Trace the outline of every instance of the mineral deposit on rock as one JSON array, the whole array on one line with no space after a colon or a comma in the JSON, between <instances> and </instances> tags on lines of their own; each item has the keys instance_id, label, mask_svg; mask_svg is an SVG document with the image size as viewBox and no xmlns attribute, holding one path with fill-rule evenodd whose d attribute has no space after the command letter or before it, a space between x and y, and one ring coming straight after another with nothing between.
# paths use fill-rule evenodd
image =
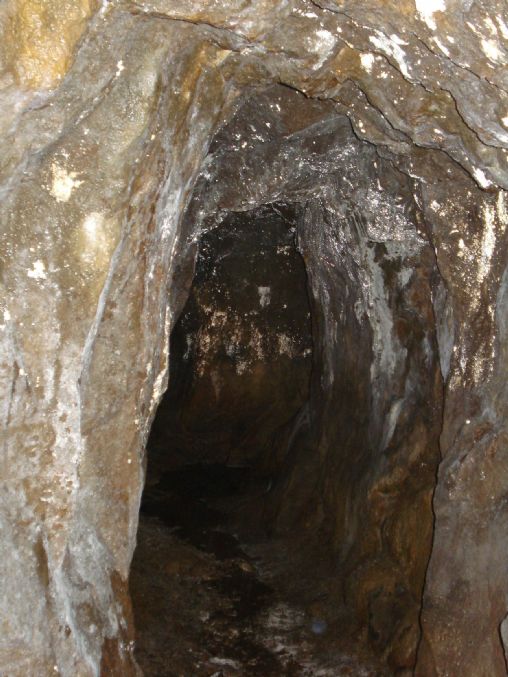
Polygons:
<instances>
[{"instance_id":1,"label":"mineral deposit on rock","mask_svg":"<svg viewBox=\"0 0 508 677\"><path fill-rule=\"evenodd\" d=\"M508 231L508 11L504 0L136 0L4 0L0 5L0 351L2 438L0 462L0 674L12 677L138 675L128 582L145 476L144 449L156 408L168 384L169 336L188 298L199 241L225 225L240 234L242 217L288 219L306 270L314 342L310 394L286 439L294 441L290 456L275 456L283 478L266 509L274 528L324 534L337 567L328 602L348 609L343 631L367 645L391 674L501 676L507 672L508 554ZM251 370L261 349L274 379L287 368L284 357L305 351L282 323L262 347L250 334L242 368ZM268 282L259 281L259 305L273 313ZM204 285L197 303L208 322L205 304L215 300L213 289ZM296 385L309 376L304 361L291 377ZM201 352L203 374L215 365ZM254 257L256 240L244 240ZM271 244L288 245L281 233ZM273 284L292 285L289 275ZM248 330L238 319L238 337Z\"/></svg>"}]
</instances>

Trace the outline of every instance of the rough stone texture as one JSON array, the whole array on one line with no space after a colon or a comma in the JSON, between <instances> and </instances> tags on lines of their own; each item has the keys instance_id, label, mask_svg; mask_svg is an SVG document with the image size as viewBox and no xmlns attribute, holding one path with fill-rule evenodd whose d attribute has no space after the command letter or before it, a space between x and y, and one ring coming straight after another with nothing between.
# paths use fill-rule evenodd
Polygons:
<instances>
[{"instance_id":1,"label":"rough stone texture","mask_svg":"<svg viewBox=\"0 0 508 677\"><path fill-rule=\"evenodd\" d=\"M373 373L359 369L359 389L378 378L367 426L350 434L365 436L366 475L355 461L353 483L368 501L368 529L359 531L351 518L360 507L349 502L347 512L324 515L340 551L347 524L347 552L341 551L341 567L365 553L367 569L377 557L397 563L382 590L411 570L398 630L416 628L414 603L422 583L422 560L409 550L411 520L429 522L430 465L417 483L382 484L397 471L390 462L420 463L420 443L434 439L437 414L427 404L439 402L429 298L433 304L444 393L441 457L432 508L435 516L430 562L426 574L416 675L504 675L507 602L507 375L507 173L506 10L504 2L458 0L387 3L381 0L217 2L104 2L92 17L95 3L4 2L0 10L2 318L1 363L2 403L0 672L11 675L97 675L134 673L126 582L134 545L143 473L143 449L153 412L166 384L168 332L185 295L178 281L202 222L198 214L182 219L200 169L243 181L242 209L281 199L305 202L301 252L331 251L331 267L314 261L313 294L322 312L324 289L339 294L329 320L344 322L353 338L362 322L371 334L360 338L372 355ZM245 142L249 155L223 147L224 169L203 161L215 132L247 95L274 82L284 83L314 99L305 118L287 113L281 138L257 127ZM349 592L361 617L392 618L385 594L373 598L362 578ZM347 413L329 377L340 366L328 342L323 352L322 401ZM315 198L316 181L336 170L339 159L368 179L355 186L323 182L323 196ZM317 478L324 506L336 505L342 454ZM400 636L388 638L391 665L404 666L415 659ZM335 445L359 444L342 429L321 440L319 455L329 459ZM220 188L207 199L208 213L234 208L236 195ZM408 438L383 422L395 420L407 415ZM318 158L312 153L312 133L326 146ZM349 116L355 134L374 146L361 146L340 114ZM266 141L272 141L270 166L264 166ZM313 248L314 238L326 240L326 249ZM359 321L348 301L359 300ZM340 280L339 259L349 275ZM305 130L306 143L291 139ZM342 303L346 317L335 314Z\"/></svg>"},{"instance_id":2,"label":"rough stone texture","mask_svg":"<svg viewBox=\"0 0 508 677\"><path fill-rule=\"evenodd\" d=\"M70 66L76 46L87 26L87 21L97 9L100 4L98 0L67 0L63 1L34 0L7 0L0 10L3 19L0 31L2 38L1 54L5 71L20 85L25 87L47 89L58 85Z\"/></svg>"},{"instance_id":3,"label":"rough stone texture","mask_svg":"<svg viewBox=\"0 0 508 677\"><path fill-rule=\"evenodd\" d=\"M206 220L226 209L247 209L274 199L296 201L298 240L309 278L315 351L310 399L279 442L284 471L277 479L275 504L268 507L269 522L279 531L298 529L302 548L306 539L328 542L334 551L337 564L328 602L343 616L341 633L355 636L365 630L375 650L384 652L392 669L412 667L419 635L418 617L432 531L431 498L439 453L438 442L442 416L441 383L431 294L439 285L439 275L410 179L376 154L374 147L355 138L348 119L329 108L322 109L287 88L275 88L248 101L216 139L203 176L198 181L190 214ZM295 131L283 124L289 120Z\"/></svg>"},{"instance_id":4,"label":"rough stone texture","mask_svg":"<svg viewBox=\"0 0 508 677\"><path fill-rule=\"evenodd\" d=\"M142 476L141 452L151 416L162 389L171 316L166 301L164 282L175 236L174 217L182 210L201 157L227 98L220 75L214 68L200 71L199 63L213 61L219 50L194 36L195 29L154 19L142 20L121 13L97 18L67 80L56 94L24 114L14 132L16 144L7 138L5 161L11 163L2 209L3 321L2 381L5 389L3 419L8 432L3 445L3 525L1 671L13 674L52 674L54 664L62 674L97 674L104 660L114 674L129 674L131 645L123 639L126 618L116 589L125 587L134 544ZM189 141L181 135L192 117L198 127ZM188 98L184 107L172 97L172 87Z\"/></svg>"},{"instance_id":5,"label":"rough stone texture","mask_svg":"<svg viewBox=\"0 0 508 677\"><path fill-rule=\"evenodd\" d=\"M310 309L307 298L307 280L303 261L295 247L295 229L293 210L280 205L249 212L233 213L215 228L201 237L194 279L189 298L171 337L170 386L159 407L149 446L152 456L156 455L162 466L170 450L172 463L210 462L259 466L262 455L276 455L276 441L278 434L296 415L308 396L312 348ZM154 466L157 462L153 457L150 462Z\"/></svg>"}]
</instances>

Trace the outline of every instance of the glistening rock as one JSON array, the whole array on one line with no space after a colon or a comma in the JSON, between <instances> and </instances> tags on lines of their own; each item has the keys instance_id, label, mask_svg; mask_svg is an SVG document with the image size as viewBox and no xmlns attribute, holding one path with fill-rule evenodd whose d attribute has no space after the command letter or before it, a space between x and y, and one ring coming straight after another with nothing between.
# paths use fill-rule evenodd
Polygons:
<instances>
[{"instance_id":1,"label":"glistening rock","mask_svg":"<svg viewBox=\"0 0 508 677\"><path fill-rule=\"evenodd\" d=\"M0 673L84 675L135 673L127 583L143 480L143 450L153 414L166 385L168 335L183 302L196 239L207 217L283 201L300 204L300 248L308 267L321 361L312 386L318 406L308 414L321 431L319 463L309 469L316 490L303 497L304 509L327 531L338 558L337 595L344 594L359 632L369 633L394 670L416 668L416 674L505 675L507 514L506 493L507 187L506 9L503 2L401 2L391 7L382 1L272 2L139 1L46 3L10 0L0 8L2 143L0 166L2 282L2 440ZM295 518L288 505L300 506L298 464L290 465L273 509L281 528ZM229 127L247 104L260 114L235 142ZM276 82L309 98L299 107L278 90L266 92ZM354 369L354 352L366 357ZM302 434L300 445L315 444Z\"/></svg>"}]
</instances>

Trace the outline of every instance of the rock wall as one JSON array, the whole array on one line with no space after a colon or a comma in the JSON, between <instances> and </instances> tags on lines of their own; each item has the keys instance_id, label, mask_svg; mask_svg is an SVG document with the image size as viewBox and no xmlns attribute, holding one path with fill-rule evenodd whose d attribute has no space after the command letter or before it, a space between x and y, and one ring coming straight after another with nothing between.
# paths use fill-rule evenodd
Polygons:
<instances>
[{"instance_id":1,"label":"rock wall","mask_svg":"<svg viewBox=\"0 0 508 677\"><path fill-rule=\"evenodd\" d=\"M109 670L113 675L134 673L126 584L134 545L143 475L142 453L152 414L164 386L167 344L171 322L165 284L175 239L177 216L182 210L206 147L228 100L219 71L198 66L218 57L220 50L195 36L195 29L155 19L141 20L115 10L107 16L97 14L68 76L58 90L47 94L6 89L13 105L25 107L4 138L2 177L2 373L4 434L2 452L2 568L0 672L16 675L41 674L90 675ZM191 126L191 118L197 126L189 140L180 131ZM173 98L174 87L187 102Z\"/></svg>"},{"instance_id":2,"label":"rock wall","mask_svg":"<svg viewBox=\"0 0 508 677\"><path fill-rule=\"evenodd\" d=\"M390 464L401 457L419 462L420 442L434 438L437 413L419 409L424 400L438 401L429 299L435 319L444 401L431 556L426 574L416 675L505 675L507 591L504 569L508 539L504 478L508 454L506 427L507 142L506 45L508 19L504 3L451 0L430 3L408 0L390 6L379 0L217 2L157 0L48 3L12 0L0 8L1 159L0 163L2 296L1 380L2 388L0 672L11 675L44 674L85 675L134 673L126 580L134 544L143 473L143 450L153 413L166 384L168 333L186 294L182 278L203 222L197 206L208 175L221 175L221 185L210 184L204 213L250 208L286 197L306 203L301 249L315 259L314 238L327 238L334 255L367 274L340 280L331 269L326 281L348 312L341 320L373 356L374 373L358 369L358 397L364 401L368 377L379 377L365 441L368 458L388 444L364 480L352 478L370 497L389 536L372 546L357 540L350 547L385 557L387 544L406 541L411 528L392 521L398 505L429 505L430 465L421 484L382 485ZM222 138L213 135L247 97L262 105L260 90L280 82L311 97L306 112L278 114L276 99L261 123L217 154ZM335 505L336 479L344 462L339 454L336 473L316 478L326 506ZM332 174L346 165L347 203L364 207L342 214ZM354 535L354 505L329 523L340 550L344 523ZM354 195L351 166L365 169L373 194ZM336 443L357 445L338 429L320 448L325 458ZM313 294L320 297L326 262L314 263ZM322 350L324 381L339 368L330 351ZM378 227L377 216L385 210L387 222L403 227L398 238ZM316 177L331 176L327 200L316 199ZM409 594L417 598L422 574L419 570L408 584ZM417 561L404 547L390 557ZM242 204L235 204L238 176L243 181ZM378 616L391 618L381 595ZM418 381L425 359L431 379ZM414 659L401 649L395 665ZM404 425L403 403L415 415ZM336 345L351 356L354 345ZM194 187L196 198L182 219Z\"/></svg>"}]
</instances>

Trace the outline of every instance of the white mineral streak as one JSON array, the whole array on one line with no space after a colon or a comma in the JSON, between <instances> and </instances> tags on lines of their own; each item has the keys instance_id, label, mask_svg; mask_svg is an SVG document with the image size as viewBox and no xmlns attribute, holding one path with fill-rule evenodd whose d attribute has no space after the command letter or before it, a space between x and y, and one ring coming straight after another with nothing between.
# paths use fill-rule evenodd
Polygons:
<instances>
[{"instance_id":1,"label":"white mineral streak","mask_svg":"<svg viewBox=\"0 0 508 677\"><path fill-rule=\"evenodd\" d=\"M50 190L50 192L58 202L67 202L70 198L74 188L78 187L84 182L76 179L77 173L73 171L69 172L67 170L56 163L52 163L52 184Z\"/></svg>"},{"instance_id":2,"label":"white mineral streak","mask_svg":"<svg viewBox=\"0 0 508 677\"><path fill-rule=\"evenodd\" d=\"M489 188L492 184L486 176L483 170L479 168L475 168L472 173L475 179L479 185L483 188Z\"/></svg>"},{"instance_id":3,"label":"white mineral streak","mask_svg":"<svg viewBox=\"0 0 508 677\"><path fill-rule=\"evenodd\" d=\"M501 62L503 59L503 55L499 48L495 40L482 39L481 42L482 48L484 52L488 59L494 62Z\"/></svg>"},{"instance_id":4,"label":"white mineral streak","mask_svg":"<svg viewBox=\"0 0 508 677\"><path fill-rule=\"evenodd\" d=\"M372 69L375 59L373 54L369 52L365 53L360 54L360 59L362 66L366 71L370 73Z\"/></svg>"},{"instance_id":5,"label":"white mineral streak","mask_svg":"<svg viewBox=\"0 0 508 677\"><path fill-rule=\"evenodd\" d=\"M320 68L335 45L336 41L335 36L330 31L323 29L318 29L314 35L308 38L307 43L312 51L320 57L319 61L313 66L313 69Z\"/></svg>"},{"instance_id":6,"label":"white mineral streak","mask_svg":"<svg viewBox=\"0 0 508 677\"><path fill-rule=\"evenodd\" d=\"M163 344L165 348L162 355L158 374L153 385L150 408L153 413L167 387L168 380L169 360L169 340L172 324L172 314L168 303L165 309L164 326L164 335Z\"/></svg>"},{"instance_id":7,"label":"white mineral streak","mask_svg":"<svg viewBox=\"0 0 508 677\"><path fill-rule=\"evenodd\" d=\"M154 383L151 404L152 408L158 403L165 389L165 380L167 369L164 368L159 371Z\"/></svg>"},{"instance_id":8,"label":"white mineral streak","mask_svg":"<svg viewBox=\"0 0 508 677\"><path fill-rule=\"evenodd\" d=\"M85 217L83 224L83 229L88 242L92 245L96 243L100 235L101 229L104 219L103 214L94 212Z\"/></svg>"},{"instance_id":9,"label":"white mineral streak","mask_svg":"<svg viewBox=\"0 0 508 677\"><path fill-rule=\"evenodd\" d=\"M97 212L93 212L85 216L82 225L82 236L79 241L80 257L86 268L99 266L105 270L108 266L112 245L106 227L104 214Z\"/></svg>"},{"instance_id":10,"label":"white mineral streak","mask_svg":"<svg viewBox=\"0 0 508 677\"><path fill-rule=\"evenodd\" d=\"M496 245L508 227L508 214L506 208L506 195L505 191L500 191L495 204L490 203L484 204L481 210L484 227L478 251L478 265L477 278L479 285L485 280L491 271L492 263L496 250ZM479 384L493 373L496 354L496 348L495 333L493 332L488 338L484 349L479 350L470 360L474 383ZM481 298L480 292L476 292L473 299L472 310L478 309ZM465 350L461 348L461 364L463 371L468 361L468 357ZM490 305L487 309L493 326L495 319L495 305Z\"/></svg>"},{"instance_id":11,"label":"white mineral streak","mask_svg":"<svg viewBox=\"0 0 508 677\"><path fill-rule=\"evenodd\" d=\"M506 202L506 197L507 193L501 190L498 195L497 202L497 207L498 217L504 233L508 225L508 212Z\"/></svg>"},{"instance_id":12,"label":"white mineral streak","mask_svg":"<svg viewBox=\"0 0 508 677\"><path fill-rule=\"evenodd\" d=\"M484 228L480 248L480 253L478 269L478 281L482 282L490 272L492 259L495 251L497 238L505 232L508 225L508 214L506 206L506 192L500 191L495 204L485 204L482 209Z\"/></svg>"},{"instance_id":13,"label":"white mineral streak","mask_svg":"<svg viewBox=\"0 0 508 677\"><path fill-rule=\"evenodd\" d=\"M389 381L394 373L397 360L397 353L400 347L393 331L393 320L389 305L385 287L382 269L375 260L375 256L372 249L364 248L364 261L367 267L369 283L363 286L365 297L365 304L368 309L367 313L373 333L375 358L371 366L371 378L373 382L382 375Z\"/></svg>"},{"instance_id":14,"label":"white mineral streak","mask_svg":"<svg viewBox=\"0 0 508 677\"><path fill-rule=\"evenodd\" d=\"M398 398L392 405L385 421L382 438L381 449L385 450L388 446L393 436L401 410L404 403L404 398Z\"/></svg>"},{"instance_id":15,"label":"white mineral streak","mask_svg":"<svg viewBox=\"0 0 508 677\"><path fill-rule=\"evenodd\" d=\"M401 46L408 44L395 35L387 36L379 30L375 30L375 35L369 36L370 42L378 49L394 59L405 78L411 79L411 75L407 67L405 51L401 49Z\"/></svg>"},{"instance_id":16,"label":"white mineral streak","mask_svg":"<svg viewBox=\"0 0 508 677\"><path fill-rule=\"evenodd\" d=\"M45 270L45 264L40 260L36 260L33 265L33 268L27 272L27 276L31 278L39 280L42 279L46 279L47 277Z\"/></svg>"},{"instance_id":17,"label":"white mineral streak","mask_svg":"<svg viewBox=\"0 0 508 677\"><path fill-rule=\"evenodd\" d=\"M443 12L446 11L446 5L444 0L415 0L416 9L421 18L431 30L436 30L437 26L434 18L434 14L439 11Z\"/></svg>"},{"instance_id":18,"label":"white mineral streak","mask_svg":"<svg viewBox=\"0 0 508 677\"><path fill-rule=\"evenodd\" d=\"M279 354L283 355L287 355L292 358L294 355L293 342L290 336L284 333L282 333L277 336Z\"/></svg>"},{"instance_id":19,"label":"white mineral streak","mask_svg":"<svg viewBox=\"0 0 508 677\"><path fill-rule=\"evenodd\" d=\"M496 19L498 26L502 36L505 40L508 40L508 27L507 25L501 16L497 16Z\"/></svg>"},{"instance_id":20,"label":"white mineral streak","mask_svg":"<svg viewBox=\"0 0 508 677\"><path fill-rule=\"evenodd\" d=\"M268 286L259 286L258 289L259 299L259 303L262 308L264 308L270 305L271 299L271 288Z\"/></svg>"},{"instance_id":21,"label":"white mineral streak","mask_svg":"<svg viewBox=\"0 0 508 677\"><path fill-rule=\"evenodd\" d=\"M450 56L450 52L447 47L443 44L439 38L435 37L433 39L435 43L438 47L445 55L449 57Z\"/></svg>"},{"instance_id":22,"label":"white mineral streak","mask_svg":"<svg viewBox=\"0 0 508 677\"><path fill-rule=\"evenodd\" d=\"M335 39L333 35L329 30L321 29L316 32L317 39L316 43L316 47L320 50L324 49L329 50L333 47L335 43Z\"/></svg>"},{"instance_id":23,"label":"white mineral streak","mask_svg":"<svg viewBox=\"0 0 508 677\"><path fill-rule=\"evenodd\" d=\"M495 248L496 238L495 218L496 212L494 206L489 204L484 206L483 210L484 230L481 244L480 259L478 269L478 277L480 282L482 282L488 274L490 270L492 257Z\"/></svg>"}]
</instances>

